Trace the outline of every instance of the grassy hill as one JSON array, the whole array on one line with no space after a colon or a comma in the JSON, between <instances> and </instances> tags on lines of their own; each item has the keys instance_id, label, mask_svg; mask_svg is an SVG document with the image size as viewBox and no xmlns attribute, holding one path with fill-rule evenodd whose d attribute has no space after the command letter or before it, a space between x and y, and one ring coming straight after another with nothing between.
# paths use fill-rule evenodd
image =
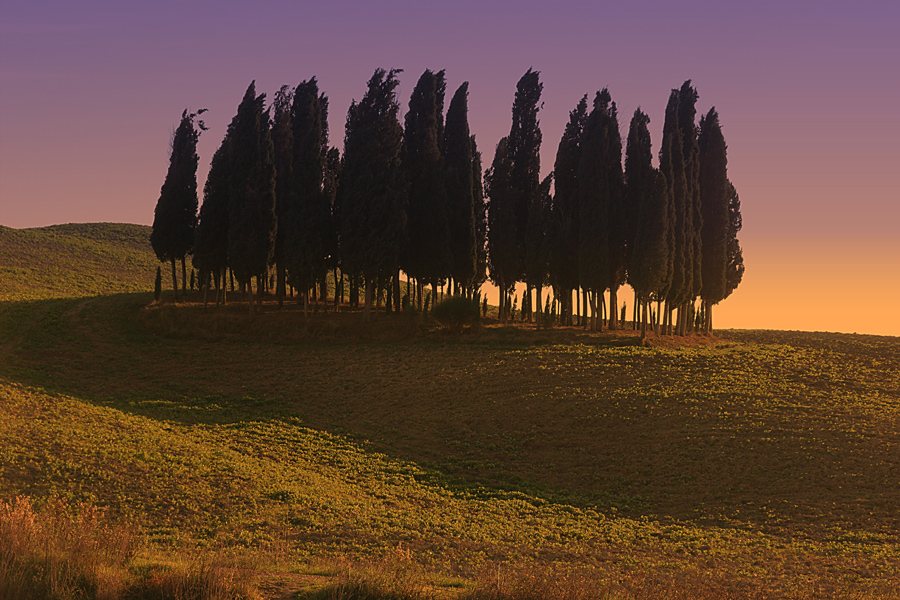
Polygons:
<instances>
[{"instance_id":1,"label":"grassy hill","mask_svg":"<svg viewBox=\"0 0 900 600\"><path fill-rule=\"evenodd\" d=\"M125 292L152 291L158 262L149 244L150 227L141 225L105 223L70 224L19 230L0 226L0 300L21 300L92 295Z\"/></svg>"},{"instance_id":2,"label":"grassy hill","mask_svg":"<svg viewBox=\"0 0 900 600\"><path fill-rule=\"evenodd\" d=\"M390 561L391 569L419 566L433 596L464 597L472 581L487 589L508 579L527 589L547 578L564 591L542 597L579 597L568 584L613 598L897 598L900 571L900 338L791 332L725 332L718 338L693 337L687 346L661 340L642 348L631 335L491 326L456 337L400 315L365 324L357 314L302 315L293 304L280 312L271 307L250 320L240 303L206 311L198 304L152 306L147 293L0 303L0 499L23 493L39 501L55 497L105 507L114 518L135 522L149 541L141 559L160 561L174 548L256 555L260 572L298 578L275 591L297 590L301 583L333 581L346 561Z\"/></svg>"}]
</instances>

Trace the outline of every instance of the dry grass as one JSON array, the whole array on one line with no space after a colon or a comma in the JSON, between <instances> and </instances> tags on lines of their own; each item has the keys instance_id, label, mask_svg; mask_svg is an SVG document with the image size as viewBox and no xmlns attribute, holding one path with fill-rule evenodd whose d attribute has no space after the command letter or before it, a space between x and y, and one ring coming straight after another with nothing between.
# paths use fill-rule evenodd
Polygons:
<instances>
[{"instance_id":1,"label":"dry grass","mask_svg":"<svg viewBox=\"0 0 900 600\"><path fill-rule=\"evenodd\" d=\"M135 563L141 540L132 527L111 521L96 507L83 503L73 506L60 499L53 499L37 510L29 498L20 496L10 501L0 501L0 598L21 600L74 599L97 600L254 600L258 597L255 578L249 570L237 567L222 558L181 560L162 566L136 567Z\"/></svg>"}]
</instances>

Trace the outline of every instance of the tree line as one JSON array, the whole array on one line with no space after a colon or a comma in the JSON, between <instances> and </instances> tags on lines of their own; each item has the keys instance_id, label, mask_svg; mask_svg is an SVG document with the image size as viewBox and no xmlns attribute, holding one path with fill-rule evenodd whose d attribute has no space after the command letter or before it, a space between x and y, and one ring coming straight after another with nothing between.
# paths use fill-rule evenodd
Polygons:
<instances>
[{"instance_id":1,"label":"tree line","mask_svg":"<svg viewBox=\"0 0 900 600\"><path fill-rule=\"evenodd\" d=\"M225 301L227 277L247 293L251 315L254 309L253 278L257 279L257 298L272 286L280 306L291 288L308 311L310 292L326 298L326 274L333 273L335 302L347 286L350 304L363 307L367 315L384 300L389 311L410 303L427 310L425 286L447 286L456 295L475 299L488 278L500 289L499 320L512 318L515 285L524 282L521 316L548 325L550 295L542 312L542 294L548 286L553 292L553 312L563 324L617 329L626 316L618 311L618 290L627 282L635 291L633 326L681 336L694 329L712 330L712 307L729 296L741 281L744 266L737 234L741 227L740 200L727 175L727 148L715 107L696 122L697 91L689 81L669 93L658 166L653 166L648 116L637 108L630 122L624 155L616 105L607 88L596 92L589 110L586 94L571 112L558 147L553 172L540 179L541 130L538 118L543 88L539 72L529 69L517 83L510 133L497 144L492 163L483 175L481 156L468 124L468 82L458 86L445 113L446 72L425 70L413 90L401 125L396 91L400 70L376 69L361 100L352 102L347 113L342 153L328 142L328 99L314 77L294 87L281 86L269 106L251 82L211 162L199 212L196 179L198 138L205 126L198 113L184 112L173 137L169 169L156 208L151 242L159 260L170 263L177 303L176 261L182 263L182 292L186 287L186 257L190 254L205 296L214 288L217 303ZM407 293L402 296L401 273L405 275Z\"/></svg>"}]
</instances>

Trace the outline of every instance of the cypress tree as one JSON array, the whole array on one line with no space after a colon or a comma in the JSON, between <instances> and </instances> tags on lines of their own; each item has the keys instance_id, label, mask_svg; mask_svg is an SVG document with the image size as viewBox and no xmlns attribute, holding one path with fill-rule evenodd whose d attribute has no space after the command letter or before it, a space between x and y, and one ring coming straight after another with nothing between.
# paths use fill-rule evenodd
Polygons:
<instances>
[{"instance_id":1,"label":"cypress tree","mask_svg":"<svg viewBox=\"0 0 900 600\"><path fill-rule=\"evenodd\" d=\"M512 171L512 161L508 144L508 138L504 137L497 144L492 164L485 175L485 192L488 198L487 212L488 216L488 265L491 280L500 290L498 314L501 321L506 319L509 311L507 305L508 294L518 278L520 271L518 256L516 222L511 179Z\"/></svg>"},{"instance_id":2,"label":"cypress tree","mask_svg":"<svg viewBox=\"0 0 900 600\"><path fill-rule=\"evenodd\" d=\"M445 158L447 201L451 263L450 273L460 289L464 289L467 296L472 294L477 262L476 215L478 208L475 203L473 173L473 143L468 124L468 82L464 82L455 92L448 108L443 143L443 153Z\"/></svg>"},{"instance_id":3,"label":"cypress tree","mask_svg":"<svg viewBox=\"0 0 900 600\"><path fill-rule=\"evenodd\" d=\"M625 171L627 202L634 212L634 226L628 274L629 282L635 290L643 309L641 320L641 338L645 337L648 318L648 305L654 294L658 297L665 283L670 262L668 257L669 245L668 230L669 204L665 181L661 173L652 167L651 139L648 126L651 119L638 108L631 119L626 151Z\"/></svg>"},{"instance_id":4,"label":"cypress tree","mask_svg":"<svg viewBox=\"0 0 900 600\"><path fill-rule=\"evenodd\" d=\"M331 202L325 190L326 167L328 154L327 97L319 92L317 81L315 77L300 83L295 90L291 112L293 147L293 158L290 194L290 209L287 214L289 231L286 237L286 262L292 284L300 290L304 304L304 310L308 312L308 290L325 275L331 242Z\"/></svg>"},{"instance_id":5,"label":"cypress tree","mask_svg":"<svg viewBox=\"0 0 900 600\"><path fill-rule=\"evenodd\" d=\"M338 191L341 214L341 248L342 262L351 274L361 274L365 277L366 289L365 309L368 316L374 297L375 285L378 277L396 274L403 234L405 187L401 164L403 130L397 118L399 105L396 99L397 75L401 70L377 69L368 83L367 92L359 103L353 102L348 112L345 137L343 164Z\"/></svg>"},{"instance_id":6,"label":"cypress tree","mask_svg":"<svg viewBox=\"0 0 900 600\"><path fill-rule=\"evenodd\" d=\"M264 110L265 94L256 95L255 81L250 84L240 105L234 121L231 169L231 193L229 199L229 227L228 242L229 260L235 276L246 288L250 313L253 312L252 277L256 276L259 288L273 257L276 231L274 153L268 112Z\"/></svg>"},{"instance_id":7,"label":"cypress tree","mask_svg":"<svg viewBox=\"0 0 900 600\"><path fill-rule=\"evenodd\" d=\"M196 234L193 256L193 266L201 272L201 277L205 280L205 273L213 273L217 290L221 289L223 296L225 291L224 279L228 261L228 248L230 179L232 123L220 146L214 154L204 187L204 200L201 208ZM218 306L219 298L217 294L216 302Z\"/></svg>"},{"instance_id":8,"label":"cypress tree","mask_svg":"<svg viewBox=\"0 0 900 600\"><path fill-rule=\"evenodd\" d=\"M729 225L728 231L727 248L726 283L724 298L728 298L740 283L745 270L743 261L742 250L737 235L742 226L742 218L740 208L740 200L737 192L732 183L728 180L726 195L728 199Z\"/></svg>"},{"instance_id":9,"label":"cypress tree","mask_svg":"<svg viewBox=\"0 0 900 600\"><path fill-rule=\"evenodd\" d=\"M426 69L419 79L411 95L405 121L403 140L403 167L408 187L408 199L407 243L403 266L407 274L422 282L430 281L434 290L439 280L451 275L452 264L451 241L444 157L441 151L443 139L443 103L446 85L443 71L436 72Z\"/></svg>"},{"instance_id":10,"label":"cypress tree","mask_svg":"<svg viewBox=\"0 0 900 600\"><path fill-rule=\"evenodd\" d=\"M154 288L154 299L157 303L160 301L162 292L162 284L161 267L158 266L156 272Z\"/></svg>"},{"instance_id":11,"label":"cypress tree","mask_svg":"<svg viewBox=\"0 0 900 600\"><path fill-rule=\"evenodd\" d=\"M686 80L679 91L679 125L683 136L687 201L688 200L689 237L691 242L691 288L686 301L692 304L695 298L702 293L702 210L700 196L700 164L698 136L699 132L696 122L696 103L699 97L697 90L691 84L691 80ZM689 323L685 314L685 320L682 326L682 332Z\"/></svg>"},{"instance_id":12,"label":"cypress tree","mask_svg":"<svg viewBox=\"0 0 900 600\"><path fill-rule=\"evenodd\" d=\"M679 90L672 89L667 106L663 131L663 141L660 151L660 170L666 179L667 193L669 197L669 209L671 274L667 281L665 300L667 309L661 320L667 330L666 333L671 333L671 311L686 302L694 278L691 272L693 246L687 220L689 204L685 172L683 134L679 126Z\"/></svg>"},{"instance_id":13,"label":"cypress tree","mask_svg":"<svg viewBox=\"0 0 900 600\"><path fill-rule=\"evenodd\" d=\"M482 155L477 149L475 136L471 135L472 162L473 204L475 213L476 253L476 265L472 283L472 290L479 290L487 278L488 261L487 248L487 210L483 185L482 162Z\"/></svg>"},{"instance_id":14,"label":"cypress tree","mask_svg":"<svg viewBox=\"0 0 900 600\"><path fill-rule=\"evenodd\" d=\"M544 178L530 204L527 225L526 267L525 278L529 286L536 291L536 316L538 325L541 325L542 288L547 283L549 256L549 249L548 232L551 206L550 189L552 182L552 173ZM527 296L529 312L528 318L531 319L531 297L529 292Z\"/></svg>"},{"instance_id":15,"label":"cypress tree","mask_svg":"<svg viewBox=\"0 0 900 600\"><path fill-rule=\"evenodd\" d=\"M587 117L587 94L569 114L569 119L559 144L554 167L554 193L550 224L550 246L549 267L551 282L561 291L564 314L570 319L572 312L572 291L578 287L578 231L577 172L580 164L582 134Z\"/></svg>"},{"instance_id":16,"label":"cypress tree","mask_svg":"<svg viewBox=\"0 0 900 600\"><path fill-rule=\"evenodd\" d=\"M521 279L525 270L526 249L529 242L527 222L529 213L539 194L540 178L540 150L542 136L537 115L541 107L540 101L543 85L539 79L540 72L530 69L518 80L512 111L512 124L508 141L510 158L512 163L511 180L513 211L515 223L518 270L512 283ZM538 282L529 282L533 287Z\"/></svg>"},{"instance_id":17,"label":"cypress tree","mask_svg":"<svg viewBox=\"0 0 900 600\"><path fill-rule=\"evenodd\" d=\"M726 284L727 250L730 228L727 165L727 148L715 107L700 119L699 147L700 169L699 174L702 215L702 273L703 287L701 296L703 300L705 318L704 331L710 332L713 306L725 298Z\"/></svg>"},{"instance_id":18,"label":"cypress tree","mask_svg":"<svg viewBox=\"0 0 900 600\"><path fill-rule=\"evenodd\" d=\"M608 220L608 258L610 272L608 278L610 292L609 325L610 329L618 329L617 318L618 313L617 302L617 290L626 280L626 249L629 242L630 218L626 197L622 161L622 142L618 122L616 103L610 99L609 106L605 116L607 122L606 163L608 171L607 184L609 189L608 204L609 215Z\"/></svg>"},{"instance_id":19,"label":"cypress tree","mask_svg":"<svg viewBox=\"0 0 900 600\"><path fill-rule=\"evenodd\" d=\"M166 177L155 209L150 241L156 255L161 262L171 262L174 299L177 304L178 288L175 267L176 260L182 260L183 284L186 288L184 259L193 247L197 220L198 205L196 171L200 159L196 150L200 132L206 129L203 120L198 120L195 128L195 119L206 110L202 109L195 113L189 113L184 109L179 125L174 134L170 156L170 162Z\"/></svg>"},{"instance_id":20,"label":"cypress tree","mask_svg":"<svg viewBox=\"0 0 900 600\"><path fill-rule=\"evenodd\" d=\"M610 284L611 265L609 249L609 220L612 189L610 183L610 154L611 99L608 90L604 89L596 94L592 111L586 120L581 145L581 154L577 179L577 193L579 218L578 255L579 285L588 291L593 315L592 329L598 329L597 315L599 306L598 298Z\"/></svg>"},{"instance_id":21,"label":"cypress tree","mask_svg":"<svg viewBox=\"0 0 900 600\"><path fill-rule=\"evenodd\" d=\"M284 84L275 94L272 106L273 111L272 136L276 177L275 186L277 228L274 253L276 269L276 296L281 308L286 292L285 244L290 234L292 224L289 216L292 181L293 153L292 103L295 90Z\"/></svg>"}]
</instances>

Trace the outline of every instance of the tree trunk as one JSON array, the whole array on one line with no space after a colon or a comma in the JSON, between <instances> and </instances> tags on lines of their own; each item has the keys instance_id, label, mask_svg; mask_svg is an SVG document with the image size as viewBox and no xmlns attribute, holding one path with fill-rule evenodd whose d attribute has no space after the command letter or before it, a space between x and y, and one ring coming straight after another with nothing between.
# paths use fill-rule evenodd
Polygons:
<instances>
[{"instance_id":1,"label":"tree trunk","mask_svg":"<svg viewBox=\"0 0 900 600\"><path fill-rule=\"evenodd\" d=\"M204 310L208 307L207 297L208 292L210 281L209 283L209 278L207 272L202 272L200 276L205 281L202 285L203 289L203 302Z\"/></svg>"},{"instance_id":2,"label":"tree trunk","mask_svg":"<svg viewBox=\"0 0 900 600\"><path fill-rule=\"evenodd\" d=\"M632 325L632 329L636 330L638 326L638 322L640 309L638 293L635 290L634 297L633 318Z\"/></svg>"},{"instance_id":3,"label":"tree trunk","mask_svg":"<svg viewBox=\"0 0 900 600\"><path fill-rule=\"evenodd\" d=\"M371 316L372 301L374 296L374 291L375 285L372 277L367 277L365 283L364 315L366 320L370 320Z\"/></svg>"},{"instance_id":4,"label":"tree trunk","mask_svg":"<svg viewBox=\"0 0 900 600\"><path fill-rule=\"evenodd\" d=\"M535 290L537 306L537 310L535 316L535 322L537 327L539 328L542 326L544 319L543 320L542 286L538 285L539 286L535 286ZM530 293L529 295L529 302L530 300Z\"/></svg>"},{"instance_id":5,"label":"tree trunk","mask_svg":"<svg viewBox=\"0 0 900 600\"><path fill-rule=\"evenodd\" d=\"M279 309L283 308L284 299L286 295L286 270L283 261L281 260L276 262L276 293Z\"/></svg>"},{"instance_id":6,"label":"tree trunk","mask_svg":"<svg viewBox=\"0 0 900 600\"><path fill-rule=\"evenodd\" d=\"M248 280L244 286L244 290L246 294L248 302L249 312L250 317L254 316L253 315L253 298L252 283L252 279Z\"/></svg>"},{"instance_id":7,"label":"tree trunk","mask_svg":"<svg viewBox=\"0 0 900 600\"><path fill-rule=\"evenodd\" d=\"M617 291L617 285L613 283L610 287L609 308L609 330L618 330L618 314Z\"/></svg>"},{"instance_id":8,"label":"tree trunk","mask_svg":"<svg viewBox=\"0 0 900 600\"><path fill-rule=\"evenodd\" d=\"M646 337L646 333L648 313L648 302L644 301L643 305L640 330L641 328L641 338L642 344Z\"/></svg>"},{"instance_id":9,"label":"tree trunk","mask_svg":"<svg viewBox=\"0 0 900 600\"><path fill-rule=\"evenodd\" d=\"M713 305L711 302L707 301L705 310L706 332L708 335L712 335L713 331L713 319L712 321L713 313Z\"/></svg>"},{"instance_id":10,"label":"tree trunk","mask_svg":"<svg viewBox=\"0 0 900 600\"><path fill-rule=\"evenodd\" d=\"M173 285L174 303L177 304L178 302L178 288L176 270L176 263L175 258L172 258L171 261L172 277L173 281Z\"/></svg>"},{"instance_id":11,"label":"tree trunk","mask_svg":"<svg viewBox=\"0 0 900 600\"><path fill-rule=\"evenodd\" d=\"M182 297L185 298L187 289L186 260L183 256L181 260L182 272Z\"/></svg>"}]
</instances>

